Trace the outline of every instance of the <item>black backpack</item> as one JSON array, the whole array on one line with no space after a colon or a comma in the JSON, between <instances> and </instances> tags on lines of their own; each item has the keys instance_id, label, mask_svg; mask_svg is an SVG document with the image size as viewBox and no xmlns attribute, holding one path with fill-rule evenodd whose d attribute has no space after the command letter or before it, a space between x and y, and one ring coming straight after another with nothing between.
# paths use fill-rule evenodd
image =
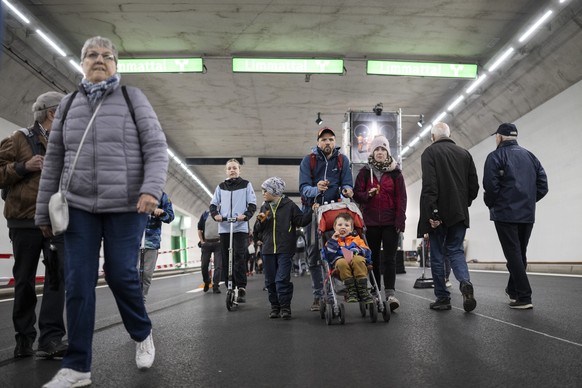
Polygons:
<instances>
[{"instance_id":1,"label":"black backpack","mask_svg":"<svg viewBox=\"0 0 582 388\"><path fill-rule=\"evenodd\" d=\"M19 129L26 137L32 150L33 156L40 154L39 143L37 142L35 134L27 128ZM134 110L133 105L130 99L125 85L121 85L122 92L127 104L134 123L137 127L137 124ZM70 107L78 92L79 91L74 91L68 101L63 111L61 121L62 125L65 121ZM9 186L0 190L0 197L5 201L7 197L10 190L10 186Z\"/></svg>"}]
</instances>

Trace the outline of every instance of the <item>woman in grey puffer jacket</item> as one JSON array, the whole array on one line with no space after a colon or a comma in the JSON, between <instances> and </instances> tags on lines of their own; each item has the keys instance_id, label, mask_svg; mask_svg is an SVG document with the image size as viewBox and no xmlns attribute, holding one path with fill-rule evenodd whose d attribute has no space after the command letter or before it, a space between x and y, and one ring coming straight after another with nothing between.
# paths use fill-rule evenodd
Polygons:
<instances>
[{"instance_id":1,"label":"woman in grey puffer jacket","mask_svg":"<svg viewBox=\"0 0 582 388\"><path fill-rule=\"evenodd\" d=\"M101 241L104 245L104 268L108 284L114 295L125 327L136 344L136 362L139 369L149 368L154 361L155 351L152 336L152 326L144 305L137 267L139 247L148 216L156 207L164 189L168 163L167 146L164 133L148 100L139 89L127 87L128 99L124 98L117 69L118 52L110 39L95 36L86 41L81 53L81 65L85 75L77 92L64 98L56 114L41 177L35 221L47 237L52 235L48 211L49 198L71 177L66 197L69 205L70 220L65 236L65 272L68 337L69 347L60 370L45 387L82 386L90 384L93 333L95 316L95 286L97 282ZM84 133L96 110L95 118L80 149L78 161L73 172L71 167ZM132 118L131 105L136 119ZM70 108L65 112L70 99Z\"/></svg>"}]
</instances>

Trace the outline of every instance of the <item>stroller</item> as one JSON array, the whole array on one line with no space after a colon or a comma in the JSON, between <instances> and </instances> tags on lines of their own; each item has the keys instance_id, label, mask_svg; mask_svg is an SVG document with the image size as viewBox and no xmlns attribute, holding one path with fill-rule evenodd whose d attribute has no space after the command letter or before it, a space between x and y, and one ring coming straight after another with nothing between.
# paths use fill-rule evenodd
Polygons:
<instances>
[{"instance_id":1,"label":"stroller","mask_svg":"<svg viewBox=\"0 0 582 388\"><path fill-rule=\"evenodd\" d=\"M317 214L318 239L320 247L323 248L328 239L332 236L334 221L338 214L343 213L349 213L354 220L354 229L365 242L365 228L360 210L354 202L348 202L344 201L321 205L318 209ZM345 308L344 303L339 301L338 296L345 296L346 292L345 286L337 277L333 275L333 271L326 260L321 260L325 272L324 285L323 289L324 293L324 297L320 299L320 317L326 320L327 325L331 325L334 319L338 319L341 324L345 324ZM380 286L376 280L372 271L369 271L372 288L371 294L374 302L368 305L361 301L359 302L360 312L362 317L366 316L368 309L371 322L377 322L379 312L386 323L390 321L390 311L386 302L382 300Z\"/></svg>"}]
</instances>

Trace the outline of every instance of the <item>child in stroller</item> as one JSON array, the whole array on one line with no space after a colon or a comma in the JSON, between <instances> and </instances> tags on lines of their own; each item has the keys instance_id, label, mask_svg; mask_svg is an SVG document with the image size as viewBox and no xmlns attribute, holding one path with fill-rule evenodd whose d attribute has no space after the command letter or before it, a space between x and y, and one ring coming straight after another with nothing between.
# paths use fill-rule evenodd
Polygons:
<instances>
[{"instance_id":1,"label":"child in stroller","mask_svg":"<svg viewBox=\"0 0 582 388\"><path fill-rule=\"evenodd\" d=\"M328 262L330 266L343 282L347 290L347 296L346 301L349 303L356 303L360 301L366 304L370 304L375 301L370 294L368 288L368 267L372 267L371 252L365 242L354 229L354 218L347 212L342 212L335 217L333 225L333 233L322 250L322 257Z\"/></svg>"}]
</instances>

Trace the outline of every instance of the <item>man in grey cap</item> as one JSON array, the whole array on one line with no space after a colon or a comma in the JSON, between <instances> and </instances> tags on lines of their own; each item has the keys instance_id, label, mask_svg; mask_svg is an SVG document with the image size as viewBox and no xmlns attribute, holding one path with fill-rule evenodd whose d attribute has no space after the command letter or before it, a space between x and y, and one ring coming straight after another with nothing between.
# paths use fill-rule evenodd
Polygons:
<instances>
[{"instance_id":1,"label":"man in grey cap","mask_svg":"<svg viewBox=\"0 0 582 388\"><path fill-rule=\"evenodd\" d=\"M510 275L508 283L505 291L510 300L509 307L515 309L533 309L532 292L526 272L527 264L526 251L535 220L536 202L543 198L548 192L547 176L539 160L529 151L517 144L518 131L515 125L510 123L502 123L494 134L496 138L497 149L489 154L484 165L483 185L484 191L484 201L490 212L490 218L494 223L507 263L507 267Z\"/></svg>"},{"instance_id":2,"label":"man in grey cap","mask_svg":"<svg viewBox=\"0 0 582 388\"><path fill-rule=\"evenodd\" d=\"M32 345L35 341L37 334L35 327L36 318L35 309L37 301L35 289L35 279L41 251L46 266L42 303L38 319L40 334L37 356L47 358L62 357L68 348L62 341L65 331L63 315L65 299L63 272L63 237L44 238L42 232L35 224L36 200L48 137L59 104L64 95L57 92L47 92L38 97L32 107L34 122L32 126L18 130L0 142L0 186L5 201L4 212L13 248L14 261L13 274L15 282L14 292L13 322L15 331L16 343L14 357L29 357L35 355Z\"/></svg>"}]
</instances>

